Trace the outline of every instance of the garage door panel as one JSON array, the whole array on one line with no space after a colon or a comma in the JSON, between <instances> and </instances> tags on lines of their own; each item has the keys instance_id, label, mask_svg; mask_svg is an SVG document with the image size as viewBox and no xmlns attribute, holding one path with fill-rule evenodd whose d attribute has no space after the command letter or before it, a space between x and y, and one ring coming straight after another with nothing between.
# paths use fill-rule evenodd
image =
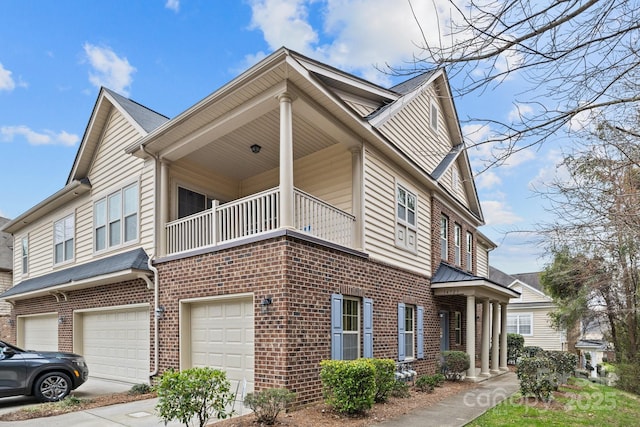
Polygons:
<instances>
[{"instance_id":1,"label":"garage door panel","mask_svg":"<svg viewBox=\"0 0 640 427\"><path fill-rule=\"evenodd\" d=\"M84 313L83 318L83 351L88 364L91 376L133 383L147 382L149 369L149 309L130 309L128 310L112 310Z\"/></svg>"},{"instance_id":2,"label":"garage door panel","mask_svg":"<svg viewBox=\"0 0 640 427\"><path fill-rule=\"evenodd\" d=\"M21 320L23 328L22 346L26 349L32 350L53 351L58 351L58 323L56 314L48 315L24 317Z\"/></svg>"}]
</instances>

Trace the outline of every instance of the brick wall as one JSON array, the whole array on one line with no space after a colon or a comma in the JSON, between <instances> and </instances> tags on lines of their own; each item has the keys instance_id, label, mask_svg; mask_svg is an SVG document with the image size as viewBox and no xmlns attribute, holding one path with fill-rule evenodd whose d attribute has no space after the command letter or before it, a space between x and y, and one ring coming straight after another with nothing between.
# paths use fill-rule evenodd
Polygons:
<instances>
[{"instance_id":1,"label":"brick wall","mask_svg":"<svg viewBox=\"0 0 640 427\"><path fill-rule=\"evenodd\" d=\"M432 215L431 230L433 238L432 241L432 271L435 272L441 261L445 261L451 265L456 266L477 275L477 242L476 229L468 223L463 220L464 219L446 206L436 198L432 198ZM448 219L448 254L447 259L442 259L440 238L441 218L444 214ZM454 224L460 225L461 229L461 265L455 265L454 253L455 249L454 240ZM466 256L467 246L466 235L467 231L473 235L472 250L472 266L468 266Z\"/></svg>"}]
</instances>

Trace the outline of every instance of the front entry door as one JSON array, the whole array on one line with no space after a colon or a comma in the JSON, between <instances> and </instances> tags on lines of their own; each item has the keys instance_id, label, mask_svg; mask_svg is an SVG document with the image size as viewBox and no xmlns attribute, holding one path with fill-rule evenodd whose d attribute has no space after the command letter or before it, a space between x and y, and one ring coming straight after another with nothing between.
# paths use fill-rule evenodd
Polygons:
<instances>
[{"instance_id":1,"label":"front entry door","mask_svg":"<svg viewBox=\"0 0 640 427\"><path fill-rule=\"evenodd\" d=\"M445 351L449 350L449 313L446 311L440 311L439 315L440 319L440 350Z\"/></svg>"}]
</instances>

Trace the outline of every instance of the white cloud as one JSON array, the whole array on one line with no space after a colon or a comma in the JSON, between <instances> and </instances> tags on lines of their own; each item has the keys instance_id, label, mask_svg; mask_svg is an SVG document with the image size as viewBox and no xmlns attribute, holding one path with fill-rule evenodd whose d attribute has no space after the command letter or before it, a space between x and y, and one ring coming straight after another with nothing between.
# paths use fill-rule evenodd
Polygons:
<instances>
[{"instance_id":1,"label":"white cloud","mask_svg":"<svg viewBox=\"0 0 640 427\"><path fill-rule=\"evenodd\" d=\"M110 47L99 47L85 42L83 47L88 60L93 69L89 74L89 79L92 84L99 88L103 86L127 96L129 95L129 88L132 82L132 75L137 69L130 65L127 58L119 57Z\"/></svg>"},{"instance_id":2,"label":"white cloud","mask_svg":"<svg viewBox=\"0 0 640 427\"><path fill-rule=\"evenodd\" d=\"M15 87L15 82L11 76L12 72L8 70L3 67L2 63L0 63L0 91L4 90L9 91L13 90Z\"/></svg>"},{"instance_id":3,"label":"white cloud","mask_svg":"<svg viewBox=\"0 0 640 427\"><path fill-rule=\"evenodd\" d=\"M534 112L530 105L522 104L518 104L516 103L508 114L508 120L512 122L518 123L526 120L527 116Z\"/></svg>"},{"instance_id":4,"label":"white cloud","mask_svg":"<svg viewBox=\"0 0 640 427\"><path fill-rule=\"evenodd\" d=\"M80 139L77 135L71 134L65 131L57 132L46 130L43 132L37 132L24 125L19 126L8 126L0 127L0 140L7 142L13 141L15 136L22 136L31 145L53 145L74 146Z\"/></svg>"},{"instance_id":5,"label":"white cloud","mask_svg":"<svg viewBox=\"0 0 640 427\"><path fill-rule=\"evenodd\" d=\"M415 44L423 44L425 39L432 46L440 45L438 17L445 21L450 15L448 0L435 0L431 2L412 2L415 14L420 19L420 26L415 20L408 2L399 2L395 0L249 0L253 14L250 28L260 30L271 50L284 46L340 68L361 74L364 78L380 84L388 83L389 77L374 67L384 68L386 64L401 64L410 65L415 56L423 53ZM314 19L318 19L322 22L315 29L310 18L311 13ZM439 14L434 13L434 4L438 9ZM323 37L332 40L325 43Z\"/></svg>"},{"instance_id":6,"label":"white cloud","mask_svg":"<svg viewBox=\"0 0 640 427\"><path fill-rule=\"evenodd\" d=\"M523 219L512 211L512 208L506 203L502 201L492 200L482 201L482 207L487 225L495 226L496 225L511 225L523 221Z\"/></svg>"},{"instance_id":7,"label":"white cloud","mask_svg":"<svg viewBox=\"0 0 640 427\"><path fill-rule=\"evenodd\" d=\"M167 0L165 4L165 8L172 10L175 12L179 12L180 5L180 1L178 0Z\"/></svg>"},{"instance_id":8,"label":"white cloud","mask_svg":"<svg viewBox=\"0 0 640 427\"><path fill-rule=\"evenodd\" d=\"M478 189L484 190L488 190L496 187L502 185L502 180L494 171L488 170L474 176L475 182Z\"/></svg>"}]
</instances>

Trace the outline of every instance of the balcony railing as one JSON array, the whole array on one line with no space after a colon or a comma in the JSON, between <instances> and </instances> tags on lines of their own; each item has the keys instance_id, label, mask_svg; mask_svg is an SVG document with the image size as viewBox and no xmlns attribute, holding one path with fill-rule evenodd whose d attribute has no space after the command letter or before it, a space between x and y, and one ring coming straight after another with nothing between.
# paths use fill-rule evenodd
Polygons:
<instances>
[{"instance_id":1,"label":"balcony railing","mask_svg":"<svg viewBox=\"0 0 640 427\"><path fill-rule=\"evenodd\" d=\"M279 202L280 194L279 189L275 188L240 199L220 205L215 202L212 208L166 224L167 255L196 249L213 246L279 229ZM301 231L327 241L349 247L352 242L353 225L356 220L353 216L295 188L294 193L294 227Z\"/></svg>"}]
</instances>

